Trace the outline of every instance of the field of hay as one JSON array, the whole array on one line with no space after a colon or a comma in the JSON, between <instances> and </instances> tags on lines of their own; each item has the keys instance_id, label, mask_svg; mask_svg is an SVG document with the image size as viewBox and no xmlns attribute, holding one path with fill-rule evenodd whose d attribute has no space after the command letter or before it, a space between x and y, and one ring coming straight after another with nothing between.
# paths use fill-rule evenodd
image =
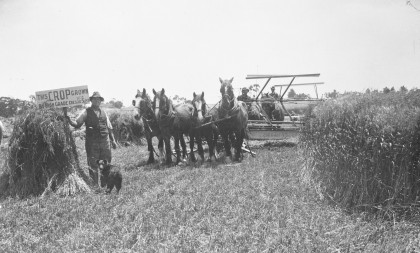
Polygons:
<instances>
[{"instance_id":1,"label":"field of hay","mask_svg":"<svg viewBox=\"0 0 420 253\"><path fill-rule=\"evenodd\" d=\"M250 252L351 252L358 251L381 252L408 252L420 250L420 228L415 221L382 220L363 213L348 214L325 200L302 173L304 159L298 143L285 141L281 142L250 142L251 146L257 154L254 158L245 153L242 163L233 163L222 158L217 162L188 164L180 166L167 167L159 164L145 165L147 158L147 147L133 145L113 150L113 163L121 167L123 176L123 187L119 195L100 192L69 197L33 197L25 199L9 198L0 200L0 248L2 252L84 252L88 251L103 252ZM83 140L77 136L76 140L81 166L87 166ZM7 149L2 148L0 158L0 163L4 165Z\"/></svg>"}]
</instances>

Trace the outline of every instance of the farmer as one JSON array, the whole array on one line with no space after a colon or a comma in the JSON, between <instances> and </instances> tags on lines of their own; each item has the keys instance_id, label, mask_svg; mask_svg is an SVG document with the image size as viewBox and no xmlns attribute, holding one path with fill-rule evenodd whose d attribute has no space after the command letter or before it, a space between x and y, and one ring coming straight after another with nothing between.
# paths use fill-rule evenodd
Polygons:
<instances>
[{"instance_id":1,"label":"farmer","mask_svg":"<svg viewBox=\"0 0 420 253\"><path fill-rule=\"evenodd\" d=\"M248 96L249 89L245 87L243 88L242 89L242 95L238 96L237 99L237 100L245 102L251 102L252 100L252 98Z\"/></svg>"},{"instance_id":2,"label":"farmer","mask_svg":"<svg viewBox=\"0 0 420 253\"><path fill-rule=\"evenodd\" d=\"M91 107L84 109L77 118L75 122L70 119L70 117L66 116L70 125L75 128L79 128L85 123L86 131L85 145L88 164L91 169L89 173L92 179L97 183L97 169L98 167L97 160L106 160L111 163L111 155L110 142L114 150L117 146L113 133L112 126L106 113L103 109L100 108L100 104L105 100L96 90L90 98L91 103Z\"/></svg>"},{"instance_id":3,"label":"farmer","mask_svg":"<svg viewBox=\"0 0 420 253\"><path fill-rule=\"evenodd\" d=\"M269 95L275 99L278 99L279 97L279 96L275 91L275 86L272 86L271 89L271 93Z\"/></svg>"}]
</instances>

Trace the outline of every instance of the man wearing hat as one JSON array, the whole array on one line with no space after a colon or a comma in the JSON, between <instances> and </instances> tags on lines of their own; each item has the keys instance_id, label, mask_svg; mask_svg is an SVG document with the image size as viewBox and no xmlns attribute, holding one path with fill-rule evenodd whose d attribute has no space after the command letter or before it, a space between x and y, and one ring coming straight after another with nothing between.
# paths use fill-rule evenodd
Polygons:
<instances>
[{"instance_id":1,"label":"man wearing hat","mask_svg":"<svg viewBox=\"0 0 420 253\"><path fill-rule=\"evenodd\" d=\"M94 182L97 183L97 171L98 167L97 160L106 160L111 163L111 155L110 142L114 150L117 146L113 135L112 126L106 113L99 105L105 100L96 90L90 98L91 106L82 111L75 121L73 121L67 116L69 124L75 128L79 128L85 123L86 131L85 145L88 164L91 168L89 173Z\"/></svg>"},{"instance_id":2,"label":"man wearing hat","mask_svg":"<svg viewBox=\"0 0 420 253\"><path fill-rule=\"evenodd\" d=\"M252 98L248 96L249 89L245 87L243 88L242 89L242 95L238 96L237 99L237 100L245 102L251 102L252 100Z\"/></svg>"},{"instance_id":3,"label":"man wearing hat","mask_svg":"<svg viewBox=\"0 0 420 253\"><path fill-rule=\"evenodd\" d=\"M275 86L272 86L271 89L271 93L269 95L275 99L277 100L279 97L279 96L275 91Z\"/></svg>"}]
</instances>

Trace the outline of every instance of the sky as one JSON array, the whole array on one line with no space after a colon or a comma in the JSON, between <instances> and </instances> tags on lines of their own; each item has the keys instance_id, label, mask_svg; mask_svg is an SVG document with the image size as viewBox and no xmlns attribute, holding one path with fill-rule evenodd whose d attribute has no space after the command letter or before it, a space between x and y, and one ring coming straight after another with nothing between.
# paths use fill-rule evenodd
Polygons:
<instances>
[{"instance_id":1,"label":"sky","mask_svg":"<svg viewBox=\"0 0 420 253\"><path fill-rule=\"evenodd\" d=\"M0 96L7 96L26 100L37 91L87 85L90 93L98 90L107 101L114 99L122 101L126 106L130 105L138 89L145 88L148 94L163 88L170 97L178 95L191 100L193 92L204 92L207 103L216 103L219 99L220 78L227 79L234 78L233 85L239 96L239 88L257 83L263 85L266 80L246 80L247 74L271 74L280 75L320 73L319 78L297 78L294 83L313 82L325 82L317 87L319 95L333 91L364 91L368 88L381 90L385 87L395 87L420 88L420 11L406 4L406 0L349 0L345 1L327 0L216 0L209 1L195 0L120 0L116 1L104 0L0 0ZM314 87L295 86L296 93L307 93L314 97ZM290 78L271 80L269 85L290 83ZM411 0L412 5L420 9L420 0Z\"/></svg>"}]
</instances>

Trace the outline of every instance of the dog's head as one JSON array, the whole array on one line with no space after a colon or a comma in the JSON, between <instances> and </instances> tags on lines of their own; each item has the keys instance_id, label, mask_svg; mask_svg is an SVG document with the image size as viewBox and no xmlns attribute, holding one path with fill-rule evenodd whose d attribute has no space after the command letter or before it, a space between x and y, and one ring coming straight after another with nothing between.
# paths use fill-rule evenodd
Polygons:
<instances>
[{"instance_id":1,"label":"dog's head","mask_svg":"<svg viewBox=\"0 0 420 253\"><path fill-rule=\"evenodd\" d=\"M101 173L108 172L109 172L110 169L110 165L106 159L102 160L97 160L96 163L97 163Z\"/></svg>"}]
</instances>

